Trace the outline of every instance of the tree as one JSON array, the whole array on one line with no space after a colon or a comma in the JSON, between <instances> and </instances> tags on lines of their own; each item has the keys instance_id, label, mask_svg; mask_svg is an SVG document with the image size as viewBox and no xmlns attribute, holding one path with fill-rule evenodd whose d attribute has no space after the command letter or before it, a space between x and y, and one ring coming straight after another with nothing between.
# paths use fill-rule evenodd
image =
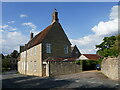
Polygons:
<instances>
[{"instance_id":1,"label":"tree","mask_svg":"<svg viewBox=\"0 0 120 90\"><path fill-rule=\"evenodd\" d=\"M19 54L17 50L14 50L10 55L11 57L16 58L20 55Z\"/></svg>"},{"instance_id":2,"label":"tree","mask_svg":"<svg viewBox=\"0 0 120 90\"><path fill-rule=\"evenodd\" d=\"M3 54L0 54L0 58L3 59L5 58Z\"/></svg>"},{"instance_id":3,"label":"tree","mask_svg":"<svg viewBox=\"0 0 120 90\"><path fill-rule=\"evenodd\" d=\"M116 36L106 37L104 38L102 43L100 45L96 45L96 48L98 48L97 54L98 54L104 57L113 56L117 57L119 54L119 48L118 50L119 44L118 43L120 39L120 34Z\"/></svg>"}]
</instances>

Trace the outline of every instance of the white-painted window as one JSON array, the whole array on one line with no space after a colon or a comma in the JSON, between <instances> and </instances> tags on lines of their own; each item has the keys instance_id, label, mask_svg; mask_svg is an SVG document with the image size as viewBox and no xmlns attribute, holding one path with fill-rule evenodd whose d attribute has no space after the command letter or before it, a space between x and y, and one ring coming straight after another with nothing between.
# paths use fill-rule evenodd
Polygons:
<instances>
[{"instance_id":1,"label":"white-painted window","mask_svg":"<svg viewBox=\"0 0 120 90\"><path fill-rule=\"evenodd\" d=\"M68 46L66 44L64 47L64 53L67 54L68 54Z\"/></svg>"},{"instance_id":2,"label":"white-painted window","mask_svg":"<svg viewBox=\"0 0 120 90\"><path fill-rule=\"evenodd\" d=\"M27 61L26 63L27 67L26 65L27 68L27 72L28 70L28 64L29 62Z\"/></svg>"},{"instance_id":3,"label":"white-painted window","mask_svg":"<svg viewBox=\"0 0 120 90\"><path fill-rule=\"evenodd\" d=\"M46 45L46 53L51 53L51 45L52 44L48 43Z\"/></svg>"},{"instance_id":4,"label":"white-painted window","mask_svg":"<svg viewBox=\"0 0 120 90\"><path fill-rule=\"evenodd\" d=\"M34 53L36 56L36 45L34 48Z\"/></svg>"},{"instance_id":5,"label":"white-painted window","mask_svg":"<svg viewBox=\"0 0 120 90\"><path fill-rule=\"evenodd\" d=\"M26 51L24 51L24 58L26 55Z\"/></svg>"},{"instance_id":6,"label":"white-painted window","mask_svg":"<svg viewBox=\"0 0 120 90\"><path fill-rule=\"evenodd\" d=\"M30 67L29 67L32 72L32 61L30 61Z\"/></svg>"},{"instance_id":7,"label":"white-painted window","mask_svg":"<svg viewBox=\"0 0 120 90\"><path fill-rule=\"evenodd\" d=\"M20 63L23 64L21 66L23 71L23 65L24 67L23 63L24 62Z\"/></svg>"},{"instance_id":8,"label":"white-painted window","mask_svg":"<svg viewBox=\"0 0 120 90\"><path fill-rule=\"evenodd\" d=\"M36 70L37 66L36 68L37 64L35 60L34 62L34 71L36 71Z\"/></svg>"},{"instance_id":9,"label":"white-painted window","mask_svg":"<svg viewBox=\"0 0 120 90\"><path fill-rule=\"evenodd\" d=\"M23 69L25 70L25 69L26 64L24 60L23 65L24 65Z\"/></svg>"},{"instance_id":10,"label":"white-painted window","mask_svg":"<svg viewBox=\"0 0 120 90\"><path fill-rule=\"evenodd\" d=\"M32 56L32 47L30 50L30 56Z\"/></svg>"}]
</instances>

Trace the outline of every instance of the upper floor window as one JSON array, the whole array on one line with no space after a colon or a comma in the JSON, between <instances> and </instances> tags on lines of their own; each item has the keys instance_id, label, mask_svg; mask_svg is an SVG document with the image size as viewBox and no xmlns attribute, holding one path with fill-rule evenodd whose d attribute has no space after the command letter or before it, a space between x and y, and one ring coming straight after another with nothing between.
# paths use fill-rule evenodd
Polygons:
<instances>
[{"instance_id":1,"label":"upper floor window","mask_svg":"<svg viewBox=\"0 0 120 90\"><path fill-rule=\"evenodd\" d=\"M46 53L51 53L51 45L52 44L48 43L46 45Z\"/></svg>"},{"instance_id":2,"label":"upper floor window","mask_svg":"<svg viewBox=\"0 0 120 90\"><path fill-rule=\"evenodd\" d=\"M30 56L32 56L32 48L30 48Z\"/></svg>"},{"instance_id":3,"label":"upper floor window","mask_svg":"<svg viewBox=\"0 0 120 90\"><path fill-rule=\"evenodd\" d=\"M66 44L64 47L64 53L67 54L68 54L68 46Z\"/></svg>"},{"instance_id":4,"label":"upper floor window","mask_svg":"<svg viewBox=\"0 0 120 90\"><path fill-rule=\"evenodd\" d=\"M34 53L36 56L36 45L34 48Z\"/></svg>"}]
</instances>

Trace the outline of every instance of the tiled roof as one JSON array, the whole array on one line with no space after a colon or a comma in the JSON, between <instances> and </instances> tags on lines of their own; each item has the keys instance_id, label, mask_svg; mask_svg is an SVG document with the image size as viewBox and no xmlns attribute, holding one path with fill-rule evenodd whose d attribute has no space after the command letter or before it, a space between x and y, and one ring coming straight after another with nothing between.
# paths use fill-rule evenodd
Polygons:
<instances>
[{"instance_id":1,"label":"tiled roof","mask_svg":"<svg viewBox=\"0 0 120 90\"><path fill-rule=\"evenodd\" d=\"M51 28L53 24L51 25L50 25L42 31L39 33L34 37L27 43L28 48L30 48L38 44L43 41L43 40Z\"/></svg>"},{"instance_id":2,"label":"tiled roof","mask_svg":"<svg viewBox=\"0 0 120 90\"><path fill-rule=\"evenodd\" d=\"M24 45L26 46L21 46L20 52L22 52L40 43L44 40L46 36L51 29L52 28L54 28L54 24L56 24L56 22L53 23L46 28L42 31L39 33L34 37L26 44ZM62 28L60 24L61 23L58 23L61 28ZM71 44L70 41L69 43ZM68 41L69 41L69 40L68 39Z\"/></svg>"},{"instance_id":3,"label":"tiled roof","mask_svg":"<svg viewBox=\"0 0 120 90\"><path fill-rule=\"evenodd\" d=\"M46 59L42 61L75 61L77 58L63 57L49 57Z\"/></svg>"},{"instance_id":4,"label":"tiled roof","mask_svg":"<svg viewBox=\"0 0 120 90\"><path fill-rule=\"evenodd\" d=\"M97 60L102 57L102 56L95 54L81 54L83 55L89 59L92 60Z\"/></svg>"}]
</instances>

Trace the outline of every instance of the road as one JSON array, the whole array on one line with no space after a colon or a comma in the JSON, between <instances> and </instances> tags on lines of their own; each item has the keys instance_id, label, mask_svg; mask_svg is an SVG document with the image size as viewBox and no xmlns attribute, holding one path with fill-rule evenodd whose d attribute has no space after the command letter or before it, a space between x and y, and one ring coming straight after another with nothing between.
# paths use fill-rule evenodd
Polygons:
<instances>
[{"instance_id":1,"label":"road","mask_svg":"<svg viewBox=\"0 0 120 90\"><path fill-rule=\"evenodd\" d=\"M118 88L119 86L118 81L114 81L109 79L105 76L99 71L85 71L87 72L82 72L74 74L64 75L53 77L42 77L32 76L28 76L20 74L16 74L15 72L8 72L3 74L2 77L2 88Z\"/></svg>"}]
</instances>

